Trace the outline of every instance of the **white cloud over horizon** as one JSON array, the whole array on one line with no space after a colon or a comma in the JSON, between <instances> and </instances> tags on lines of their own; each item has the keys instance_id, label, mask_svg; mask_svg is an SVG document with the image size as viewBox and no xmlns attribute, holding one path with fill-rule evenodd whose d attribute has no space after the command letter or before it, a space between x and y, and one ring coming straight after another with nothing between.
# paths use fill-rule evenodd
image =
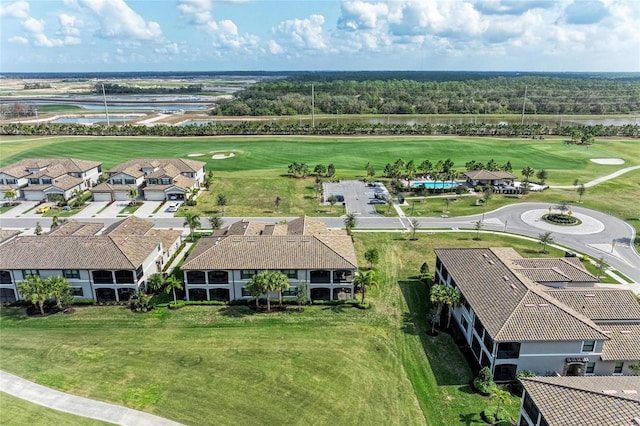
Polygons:
<instances>
[{"instance_id":1,"label":"white cloud over horizon","mask_svg":"<svg viewBox=\"0 0 640 426\"><path fill-rule=\"evenodd\" d=\"M48 61L58 68L71 68L77 63L88 69L93 60L86 57L87 49L101 48L101 53L93 59L94 68L102 69L112 60L115 68L146 69L160 65L170 69L218 67L222 69L337 69L364 67L368 69L433 69L575 71L640 71L640 1L630 0L337 0L313 1L179 0L175 3L163 1L96 0L0 1L1 41L7 43L0 54L2 59L13 55L24 59L11 65L17 68L27 66L31 54L35 68ZM46 55L46 49L65 46L65 55Z\"/></svg>"}]
</instances>

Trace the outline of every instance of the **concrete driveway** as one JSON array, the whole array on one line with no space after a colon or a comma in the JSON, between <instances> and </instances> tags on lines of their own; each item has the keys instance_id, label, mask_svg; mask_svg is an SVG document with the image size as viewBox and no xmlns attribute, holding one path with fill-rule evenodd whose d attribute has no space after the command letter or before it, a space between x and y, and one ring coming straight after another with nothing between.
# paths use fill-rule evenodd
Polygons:
<instances>
[{"instance_id":1,"label":"concrete driveway","mask_svg":"<svg viewBox=\"0 0 640 426\"><path fill-rule=\"evenodd\" d=\"M148 218L154 216L153 212L160 206L162 202L158 201L144 201L143 204L132 214L141 218Z\"/></svg>"},{"instance_id":2,"label":"concrete driveway","mask_svg":"<svg viewBox=\"0 0 640 426\"><path fill-rule=\"evenodd\" d=\"M87 206L80 212L72 217L72 218L76 219L83 218L95 217L100 210L105 207L109 203L106 201L92 201L94 202L89 202Z\"/></svg>"},{"instance_id":3,"label":"concrete driveway","mask_svg":"<svg viewBox=\"0 0 640 426\"><path fill-rule=\"evenodd\" d=\"M36 206L39 203L32 201L21 201L20 203L9 210L3 213L2 214L2 218L10 218L21 217L24 212Z\"/></svg>"}]
</instances>

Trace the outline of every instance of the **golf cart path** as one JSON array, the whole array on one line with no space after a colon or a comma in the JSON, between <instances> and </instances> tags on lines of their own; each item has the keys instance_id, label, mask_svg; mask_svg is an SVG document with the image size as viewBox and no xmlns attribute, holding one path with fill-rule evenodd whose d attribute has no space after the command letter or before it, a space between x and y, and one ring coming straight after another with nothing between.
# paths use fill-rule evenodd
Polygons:
<instances>
[{"instance_id":1,"label":"golf cart path","mask_svg":"<svg viewBox=\"0 0 640 426\"><path fill-rule=\"evenodd\" d=\"M613 179L621 175L634 170L640 169L640 165L634 166L625 168L617 171L608 175L598 178L584 184L585 188L591 187L608 180ZM550 186L550 188L559 189L573 189L576 187L572 185L566 186Z\"/></svg>"},{"instance_id":2,"label":"golf cart path","mask_svg":"<svg viewBox=\"0 0 640 426\"><path fill-rule=\"evenodd\" d=\"M120 406L73 395L49 388L29 381L7 372L0 370L0 391L42 406L56 410L120 425L143 426L147 425L160 426L180 426L181 424L144 412Z\"/></svg>"}]
</instances>

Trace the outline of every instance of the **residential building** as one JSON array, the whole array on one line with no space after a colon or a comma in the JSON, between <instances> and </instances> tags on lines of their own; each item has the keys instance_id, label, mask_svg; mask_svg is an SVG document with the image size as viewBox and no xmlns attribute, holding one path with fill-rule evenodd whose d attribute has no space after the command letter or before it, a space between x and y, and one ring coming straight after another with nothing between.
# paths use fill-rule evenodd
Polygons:
<instances>
[{"instance_id":1,"label":"residential building","mask_svg":"<svg viewBox=\"0 0 640 426\"><path fill-rule=\"evenodd\" d=\"M197 188L204 182L206 163L194 160L170 158L162 159L133 159L107 170L107 181L93 188L94 200L99 201L118 201L129 200L129 190L133 188L137 189L139 196L146 200L154 201L173 200L185 200L188 196L188 189Z\"/></svg>"},{"instance_id":2,"label":"residential building","mask_svg":"<svg viewBox=\"0 0 640 426\"><path fill-rule=\"evenodd\" d=\"M284 297L295 297L299 283L306 281L311 299L339 300L353 298L353 279L357 270L357 263L354 246L350 236L344 230L330 230L320 221L307 217L302 217L287 223L270 223L239 221L209 237L202 237L182 266L188 300L231 300L252 298L246 287L249 280L261 270L279 270L288 276L291 287Z\"/></svg>"},{"instance_id":3,"label":"residential building","mask_svg":"<svg viewBox=\"0 0 640 426\"><path fill-rule=\"evenodd\" d=\"M498 186L513 185L516 178L516 176L508 172L504 171L473 170L472 170L464 173L467 182L473 186Z\"/></svg>"},{"instance_id":4,"label":"residential building","mask_svg":"<svg viewBox=\"0 0 640 426\"><path fill-rule=\"evenodd\" d=\"M640 323L640 308L628 291L624 294L602 288L584 288L597 280L575 259L523 259L515 250L504 248L479 248L475 249L435 249L436 257L435 282L457 288L461 294L461 303L452 310L452 315L478 363L491 369L497 382L512 381L520 370L529 370L541 375L557 375L630 374L629 363L640 359L639 345L631 341ZM616 300L619 304L617 310L599 319L592 313L604 310ZM577 309L586 297L593 305L584 304L584 309ZM594 293L597 297L585 296Z\"/></svg>"},{"instance_id":5,"label":"residential building","mask_svg":"<svg viewBox=\"0 0 640 426\"><path fill-rule=\"evenodd\" d=\"M592 426L640 426L640 377L636 376L616 377L599 376L601 377L534 377L521 379L524 388L518 426L564 426L569 425Z\"/></svg>"},{"instance_id":6,"label":"residential building","mask_svg":"<svg viewBox=\"0 0 640 426\"><path fill-rule=\"evenodd\" d=\"M152 223L132 216L108 228L100 233L104 225L95 223L69 222L61 226L48 235L34 236L18 236L0 245L0 301L5 302L15 301L20 298L16 285L30 275L37 275L43 278L54 276L64 276L71 284L75 298L87 298L99 301L117 301L128 300L129 296L145 284L150 274L162 271L163 266L179 247L181 240L181 231L152 229Z\"/></svg>"},{"instance_id":7,"label":"residential building","mask_svg":"<svg viewBox=\"0 0 640 426\"><path fill-rule=\"evenodd\" d=\"M4 197L5 190L16 189L18 198L22 198L28 201L41 201L46 200L53 195L60 195L66 200L72 198L75 190L86 190L96 183L102 171L100 162L68 158L35 158L31 159L24 159L0 169L0 197Z\"/></svg>"}]
</instances>

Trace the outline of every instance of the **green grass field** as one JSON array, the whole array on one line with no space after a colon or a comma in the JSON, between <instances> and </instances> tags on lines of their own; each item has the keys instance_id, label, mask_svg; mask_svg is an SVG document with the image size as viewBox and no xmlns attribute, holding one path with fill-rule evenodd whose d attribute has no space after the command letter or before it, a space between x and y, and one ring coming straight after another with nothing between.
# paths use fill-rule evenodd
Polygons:
<instances>
[{"instance_id":1,"label":"green grass field","mask_svg":"<svg viewBox=\"0 0 640 426\"><path fill-rule=\"evenodd\" d=\"M7 426L42 425L51 425L82 426L89 426L108 425L111 424L70 414L50 409L25 401L0 391L0 424Z\"/></svg>"},{"instance_id":2,"label":"green grass field","mask_svg":"<svg viewBox=\"0 0 640 426\"><path fill-rule=\"evenodd\" d=\"M482 241L473 241L473 233L420 234L415 242L398 233L354 234L359 259L368 247L379 247L381 284L366 295L375 307L366 311L350 308L313 306L302 312L255 314L246 307L190 306L173 312L162 307L148 314L135 314L124 307L79 307L74 314L27 318L21 308L0 308L0 357L4 369L41 384L76 394L148 411L187 424L309 424L364 424L431 425L480 424L479 412L494 402L471 391L472 372L451 337L444 332L433 338L426 335L427 287L414 278L424 260L434 267L433 247L467 247L512 246L525 256L539 256L537 243L499 235L482 235ZM0 419L9 418L22 407L14 403L3 409ZM516 417L520 400L514 396L507 405L512 416ZM561 255L555 249L548 256Z\"/></svg>"}]
</instances>

